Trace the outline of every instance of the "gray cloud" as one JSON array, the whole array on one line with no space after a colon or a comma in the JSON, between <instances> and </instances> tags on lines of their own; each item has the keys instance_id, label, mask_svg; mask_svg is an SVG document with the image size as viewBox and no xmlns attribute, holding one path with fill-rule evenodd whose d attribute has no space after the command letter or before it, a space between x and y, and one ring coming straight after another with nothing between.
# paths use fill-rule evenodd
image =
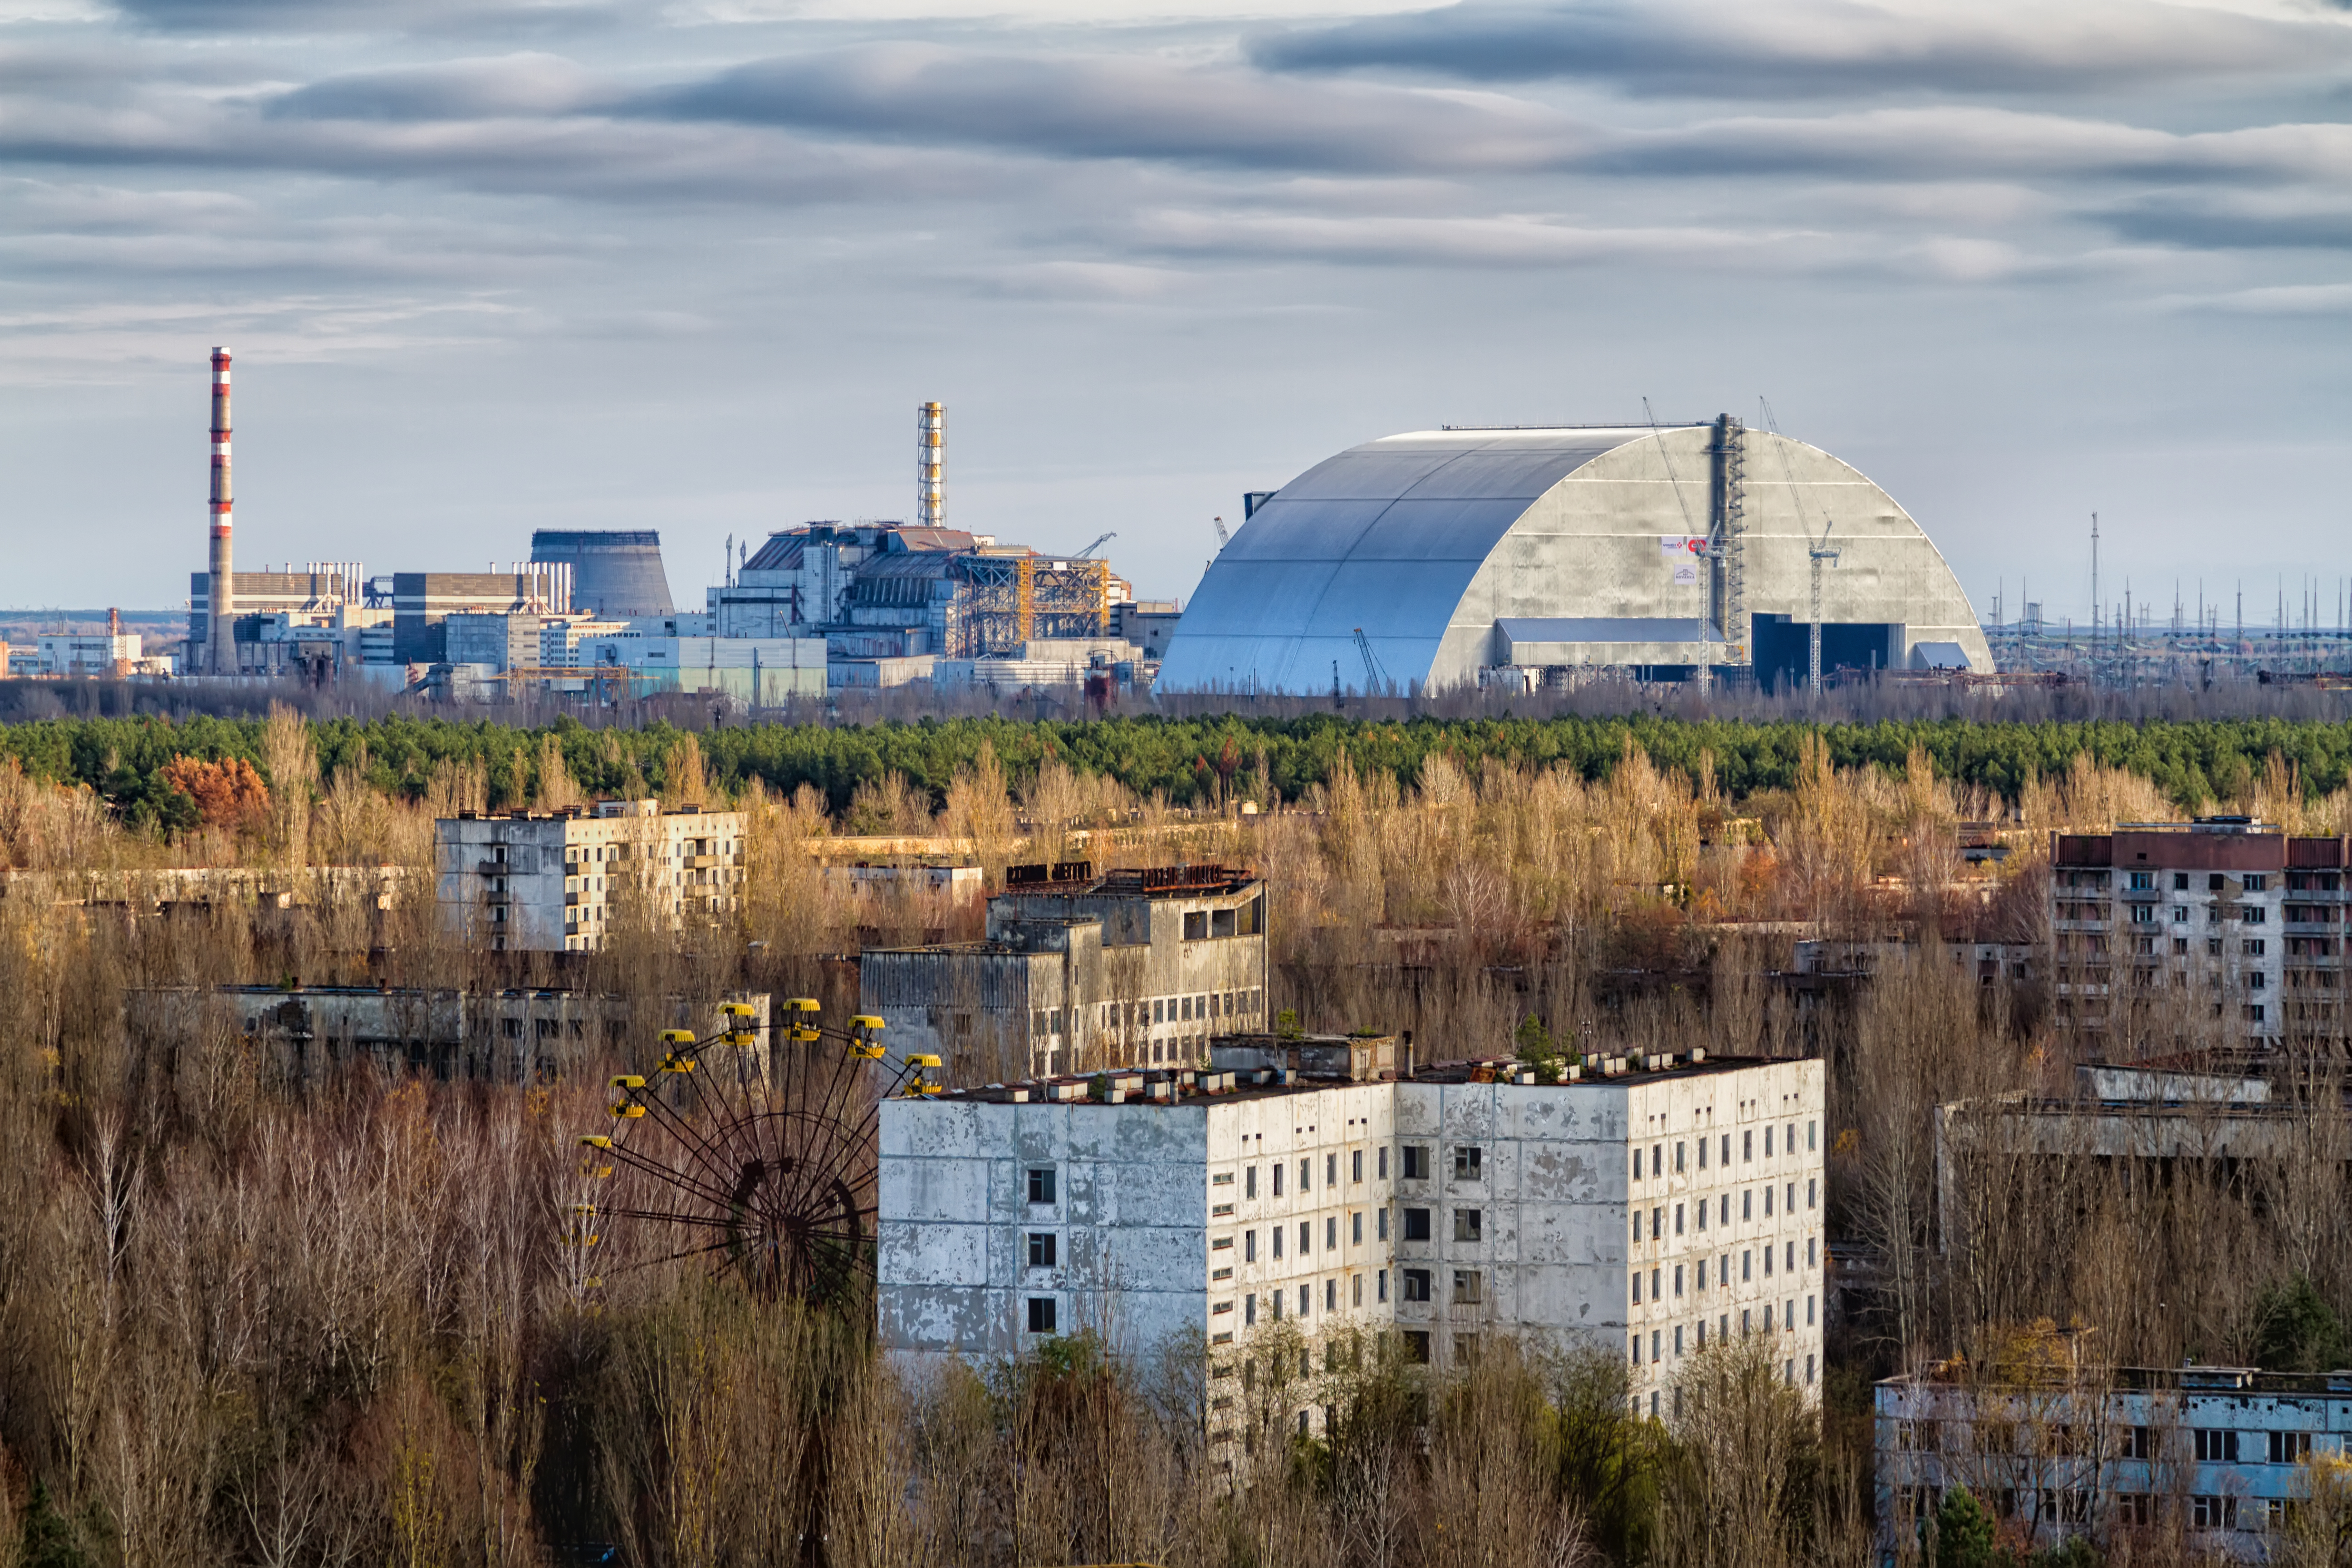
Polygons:
<instances>
[{"instance_id":1,"label":"gray cloud","mask_svg":"<svg viewBox=\"0 0 2352 1568\"><path fill-rule=\"evenodd\" d=\"M126 18L165 35L256 37L412 33L431 36L542 36L607 30L627 20L633 9L622 0L370 0L364 5L343 0L116 0Z\"/></svg>"},{"instance_id":2,"label":"gray cloud","mask_svg":"<svg viewBox=\"0 0 2352 1568\"><path fill-rule=\"evenodd\" d=\"M422 66L332 76L271 100L267 112L278 117L391 121L452 121L519 116L542 118L592 111L619 100L621 93L567 58L531 52L495 58L457 60Z\"/></svg>"},{"instance_id":3,"label":"gray cloud","mask_svg":"<svg viewBox=\"0 0 2352 1568\"><path fill-rule=\"evenodd\" d=\"M1016 56L901 43L812 54L748 63L709 80L648 96L642 110L676 119L730 121L894 141L972 143L1064 157L1152 159L1229 167L1369 171L1546 168L1570 161L1592 140L1590 131L1554 110L1521 101L1288 81L1233 68L1190 68L1130 58Z\"/></svg>"},{"instance_id":4,"label":"gray cloud","mask_svg":"<svg viewBox=\"0 0 2352 1568\"><path fill-rule=\"evenodd\" d=\"M2099 89L2158 81L2327 68L2352 59L2352 33L2335 22L2275 19L2162 4L1963 5L1948 0L1901 8L1837 0L1790 0L1764 6L1736 0L1580 0L1550 4L1468 3L1440 9L1263 35L1251 43L1252 58L1272 69L1321 71L1379 68L1483 81L1589 79L1633 92L1740 98L1916 90L2014 93Z\"/></svg>"},{"instance_id":5,"label":"gray cloud","mask_svg":"<svg viewBox=\"0 0 2352 1568\"><path fill-rule=\"evenodd\" d=\"M1663 130L1618 132L1592 165L1628 174L1829 174L1906 180L2003 177L2147 181L2337 181L2352 177L2352 125L2338 123L2274 125L2184 134L2102 120L1969 105L1948 105L1810 117L1744 116Z\"/></svg>"},{"instance_id":6,"label":"gray cloud","mask_svg":"<svg viewBox=\"0 0 2352 1568\"><path fill-rule=\"evenodd\" d=\"M2098 218L2116 234L2139 241L2214 250L2273 248L2352 249L2352 205L2336 195L2218 193L2172 191L2110 206Z\"/></svg>"}]
</instances>

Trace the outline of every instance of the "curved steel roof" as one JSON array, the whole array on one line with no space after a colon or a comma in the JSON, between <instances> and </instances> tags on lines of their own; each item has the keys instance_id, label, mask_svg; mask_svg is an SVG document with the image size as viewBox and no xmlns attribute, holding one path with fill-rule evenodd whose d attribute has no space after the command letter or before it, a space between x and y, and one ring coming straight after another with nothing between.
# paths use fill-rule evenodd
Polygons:
<instances>
[{"instance_id":1,"label":"curved steel roof","mask_svg":"<svg viewBox=\"0 0 2352 1568\"><path fill-rule=\"evenodd\" d=\"M1994 668L1969 600L1931 540L1885 491L1839 458L1777 433L1747 429L1741 439L1738 625L1715 625L1728 574L1702 554L1692 572L1686 542L1708 531L1722 461L1712 425L1434 430L1368 442L1320 463L1265 500L1215 560L1180 621L1158 678L1162 688L1303 693L1466 684L1494 665L1685 664L1720 640L1723 664L1755 667L1760 679L1786 678L1785 624L1806 620L1817 592L1824 621L1861 636L1846 654L1875 668L1907 663L1915 646L1957 644L1971 668ZM1817 573L1811 551L1834 528L1836 570Z\"/></svg>"},{"instance_id":2,"label":"curved steel roof","mask_svg":"<svg viewBox=\"0 0 2352 1568\"><path fill-rule=\"evenodd\" d=\"M1361 626L1386 676L1400 688L1427 677L1470 581L1531 503L1593 458L1652 435L1646 428L1612 426L1423 432L1376 440L1343 452L1309 469L1263 503L1218 557L1186 608L1159 675L1168 689L1328 690L1335 662L1341 685L1361 691L1370 683L1354 634Z\"/></svg>"}]
</instances>

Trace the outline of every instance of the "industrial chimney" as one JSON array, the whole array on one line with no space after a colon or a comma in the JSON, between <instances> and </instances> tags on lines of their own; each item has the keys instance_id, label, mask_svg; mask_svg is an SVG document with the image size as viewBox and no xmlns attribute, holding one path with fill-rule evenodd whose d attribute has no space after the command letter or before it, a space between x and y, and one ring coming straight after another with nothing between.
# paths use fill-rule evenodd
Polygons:
<instances>
[{"instance_id":1,"label":"industrial chimney","mask_svg":"<svg viewBox=\"0 0 2352 1568\"><path fill-rule=\"evenodd\" d=\"M233 623L230 353L226 347L215 347L212 353L213 381L212 395L211 524L207 586L208 670L215 675L236 673Z\"/></svg>"},{"instance_id":2,"label":"industrial chimney","mask_svg":"<svg viewBox=\"0 0 2352 1568\"><path fill-rule=\"evenodd\" d=\"M919 414L918 484L918 524L928 527L944 527L942 465L943 459L943 405L936 401L921 405Z\"/></svg>"}]
</instances>

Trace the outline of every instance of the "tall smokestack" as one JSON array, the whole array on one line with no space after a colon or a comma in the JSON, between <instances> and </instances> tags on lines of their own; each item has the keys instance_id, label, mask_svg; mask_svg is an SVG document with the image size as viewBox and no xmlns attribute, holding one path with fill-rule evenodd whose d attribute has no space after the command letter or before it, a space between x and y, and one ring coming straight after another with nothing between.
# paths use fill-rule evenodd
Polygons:
<instances>
[{"instance_id":1,"label":"tall smokestack","mask_svg":"<svg viewBox=\"0 0 2352 1568\"><path fill-rule=\"evenodd\" d=\"M944 527L943 479L943 405L936 401L921 405L919 416L918 481L918 522L925 527Z\"/></svg>"},{"instance_id":2,"label":"tall smokestack","mask_svg":"<svg viewBox=\"0 0 2352 1568\"><path fill-rule=\"evenodd\" d=\"M208 668L214 675L236 673L233 637L230 375L231 354L227 347L215 347L212 353L213 383L212 389L210 537L208 576Z\"/></svg>"}]
</instances>

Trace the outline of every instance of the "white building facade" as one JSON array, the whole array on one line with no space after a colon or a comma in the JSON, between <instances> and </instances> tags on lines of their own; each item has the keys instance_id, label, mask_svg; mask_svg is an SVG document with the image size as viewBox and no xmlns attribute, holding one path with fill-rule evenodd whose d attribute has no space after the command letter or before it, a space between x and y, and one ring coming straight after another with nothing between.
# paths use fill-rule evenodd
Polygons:
<instances>
[{"instance_id":1,"label":"white building facade","mask_svg":"<svg viewBox=\"0 0 2352 1568\"><path fill-rule=\"evenodd\" d=\"M635 910L654 925L672 928L739 910L744 890L744 820L741 814L689 808L669 812L649 800L601 802L589 808L457 816L436 821L437 896L444 923L470 942L498 951L577 952L601 949L615 923Z\"/></svg>"},{"instance_id":2,"label":"white building facade","mask_svg":"<svg viewBox=\"0 0 2352 1568\"><path fill-rule=\"evenodd\" d=\"M1013 1354L1045 1335L1097 1331L1123 1354L1188 1340L1237 1348L1278 1323L1313 1342L1352 1331L1401 1332L1414 1356L1443 1365L1474 1353L1478 1335L1500 1333L1612 1349L1628 1356L1638 1407L1666 1415L1681 1360L1727 1334L1773 1334L1788 1382L1817 1390L1822 1360L1822 1070L1818 1061L1681 1061L1657 1069L1560 1084L1491 1080L1511 1073L1454 1064L1404 1080L1282 1085L1278 1075L1132 1071L1102 1079L1117 1103L1080 1083L1045 1081L884 1103L881 1117L878 1311L884 1345L913 1357Z\"/></svg>"}]
</instances>

